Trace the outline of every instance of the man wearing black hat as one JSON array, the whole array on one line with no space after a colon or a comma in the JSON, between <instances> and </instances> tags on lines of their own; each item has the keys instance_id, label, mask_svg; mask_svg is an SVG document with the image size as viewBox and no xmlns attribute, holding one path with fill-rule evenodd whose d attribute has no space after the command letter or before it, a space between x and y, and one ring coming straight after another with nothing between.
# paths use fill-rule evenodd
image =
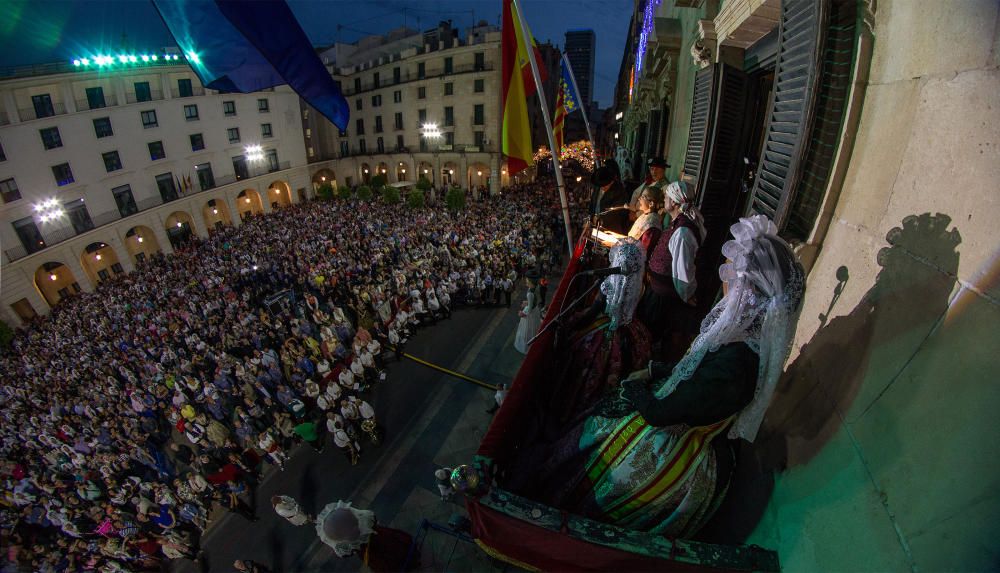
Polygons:
<instances>
[{"instance_id":1,"label":"man wearing black hat","mask_svg":"<svg viewBox=\"0 0 1000 573\"><path fill-rule=\"evenodd\" d=\"M665 190L668 182L665 178L665 169L670 167L662 157L653 157L647 161L651 181L648 183L644 183L634 190L627 205L634 216L639 212L638 201L644 190L651 186L658 187L661 191Z\"/></svg>"},{"instance_id":2,"label":"man wearing black hat","mask_svg":"<svg viewBox=\"0 0 1000 573\"><path fill-rule=\"evenodd\" d=\"M628 195L618 176L617 170L613 164L601 166L592 176L592 184L598 188L594 190L594 198L592 202L592 213L597 214L608 209L622 206L628 200ZM607 229L625 235L629 229L628 210L620 209L601 216L601 225Z\"/></svg>"}]
</instances>

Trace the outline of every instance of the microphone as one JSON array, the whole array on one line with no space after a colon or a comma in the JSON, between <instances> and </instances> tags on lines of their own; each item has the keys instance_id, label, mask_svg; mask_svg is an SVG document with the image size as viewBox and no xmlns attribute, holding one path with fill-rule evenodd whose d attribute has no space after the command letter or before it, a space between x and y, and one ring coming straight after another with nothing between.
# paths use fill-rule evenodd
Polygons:
<instances>
[{"instance_id":1,"label":"microphone","mask_svg":"<svg viewBox=\"0 0 1000 573\"><path fill-rule=\"evenodd\" d=\"M618 210L626 210L630 208L626 206L616 206L618 207L613 207L605 210L597 214L598 217L602 216L608 213Z\"/></svg>"},{"instance_id":2,"label":"microphone","mask_svg":"<svg viewBox=\"0 0 1000 573\"><path fill-rule=\"evenodd\" d=\"M627 270L623 267L606 267L608 268L594 269L580 272L579 275L592 276L596 276L600 277L619 274L627 274Z\"/></svg>"}]
</instances>

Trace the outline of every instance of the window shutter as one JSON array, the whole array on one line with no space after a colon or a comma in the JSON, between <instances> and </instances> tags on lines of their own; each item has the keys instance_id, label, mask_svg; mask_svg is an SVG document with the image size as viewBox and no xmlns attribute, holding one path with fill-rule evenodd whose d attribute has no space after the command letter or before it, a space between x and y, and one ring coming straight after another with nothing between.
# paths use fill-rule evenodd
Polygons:
<instances>
[{"instance_id":1,"label":"window shutter","mask_svg":"<svg viewBox=\"0 0 1000 573\"><path fill-rule=\"evenodd\" d=\"M704 154L703 169L697 183L697 204L705 220L707 237L699 247L696 264L699 293L698 300L710 306L715 299L715 294L720 285L717 269L721 262L721 245L729 236L728 230L738 215L737 210L741 199L740 185L745 166L740 156L747 122L746 114L749 86L748 75L741 70L725 64L716 64L712 110L707 136L708 144Z\"/></svg>"},{"instance_id":2,"label":"window shutter","mask_svg":"<svg viewBox=\"0 0 1000 573\"><path fill-rule=\"evenodd\" d=\"M710 117L715 67L711 66L700 70L696 74L688 139L683 168L685 176L696 182L701 173L703 157Z\"/></svg>"},{"instance_id":3,"label":"window shutter","mask_svg":"<svg viewBox=\"0 0 1000 573\"><path fill-rule=\"evenodd\" d=\"M769 122L754 185L750 210L770 217L780 229L784 225L795 188L800 176L804 143L812 121L819 74L819 54L822 47L822 32L825 28L828 0L782 0L775 84L769 109Z\"/></svg>"}]
</instances>

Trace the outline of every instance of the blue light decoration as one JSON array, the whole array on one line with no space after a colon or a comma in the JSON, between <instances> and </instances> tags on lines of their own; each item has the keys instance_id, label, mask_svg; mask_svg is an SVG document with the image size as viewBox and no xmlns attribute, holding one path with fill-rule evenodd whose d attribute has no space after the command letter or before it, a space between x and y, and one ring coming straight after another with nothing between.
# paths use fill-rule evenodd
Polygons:
<instances>
[{"instance_id":1,"label":"blue light decoration","mask_svg":"<svg viewBox=\"0 0 1000 573\"><path fill-rule=\"evenodd\" d=\"M647 0L644 10L644 15L643 24L640 32L633 71L629 94L631 98L634 86L642 77L644 58L647 48L649 37L653 29L656 12L656 8L663 0Z\"/></svg>"},{"instance_id":2,"label":"blue light decoration","mask_svg":"<svg viewBox=\"0 0 1000 573\"><path fill-rule=\"evenodd\" d=\"M181 56L174 54L165 54L161 55L148 54L119 54L114 56L101 54L95 54L89 57L78 57L71 60L73 67L81 70L89 68L92 64L98 67L133 67L133 65L149 65L175 62L179 60ZM200 64L200 56L192 51L185 54L185 59L192 64Z\"/></svg>"}]
</instances>

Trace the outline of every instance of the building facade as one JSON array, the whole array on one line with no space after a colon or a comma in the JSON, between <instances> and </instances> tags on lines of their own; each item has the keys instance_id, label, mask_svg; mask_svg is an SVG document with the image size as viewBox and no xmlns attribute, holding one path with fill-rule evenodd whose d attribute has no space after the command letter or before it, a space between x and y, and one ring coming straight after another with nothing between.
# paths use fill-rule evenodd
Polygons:
<instances>
[{"instance_id":1,"label":"building facade","mask_svg":"<svg viewBox=\"0 0 1000 573\"><path fill-rule=\"evenodd\" d=\"M64 296L93 289L98 283L131 270L136 263L156 251L166 252L192 234L205 236L220 225L239 225L241 218L304 199L312 177L306 159L299 97L284 85L254 94L220 94L204 88L184 61L166 55L111 63L63 64L31 68L0 82L0 185L3 189L0 213L2 316L10 325L46 312Z\"/></svg>"},{"instance_id":2,"label":"building facade","mask_svg":"<svg viewBox=\"0 0 1000 573\"><path fill-rule=\"evenodd\" d=\"M725 543L752 543L778 550L784 571L986 570L998 563L996 492L1000 481L990 413L1000 405L993 348L1000 307L995 221L1000 215L996 183L1000 180L1000 50L1000 7L992 0L919 4L903 0L645 0L637 4L616 91L617 155L622 166L642 178L645 159L661 153L669 159L668 177L693 184L710 233L699 252L699 284L718 268L720 247L734 218L751 213L767 214L796 249L807 270L807 289L790 359L756 443L741 448L736 476L714 530L703 535Z\"/></svg>"},{"instance_id":3,"label":"building facade","mask_svg":"<svg viewBox=\"0 0 1000 573\"><path fill-rule=\"evenodd\" d=\"M589 111L592 106L594 90L594 75L596 40L595 31L588 29L570 30L565 33L565 44L564 49L575 77L582 101L582 109Z\"/></svg>"},{"instance_id":4,"label":"building facade","mask_svg":"<svg viewBox=\"0 0 1000 573\"><path fill-rule=\"evenodd\" d=\"M311 162L327 161L325 177L333 184L352 186L369 183L377 175L383 175L389 183L408 183L425 176L437 189L455 184L467 189L497 191L505 178L499 153L500 30L484 23L470 29L464 39L446 22L435 29L421 33L403 29L345 46L339 44L322 53L350 106L351 115L349 128L342 132L312 110L303 112L307 154Z\"/></svg>"}]
</instances>

